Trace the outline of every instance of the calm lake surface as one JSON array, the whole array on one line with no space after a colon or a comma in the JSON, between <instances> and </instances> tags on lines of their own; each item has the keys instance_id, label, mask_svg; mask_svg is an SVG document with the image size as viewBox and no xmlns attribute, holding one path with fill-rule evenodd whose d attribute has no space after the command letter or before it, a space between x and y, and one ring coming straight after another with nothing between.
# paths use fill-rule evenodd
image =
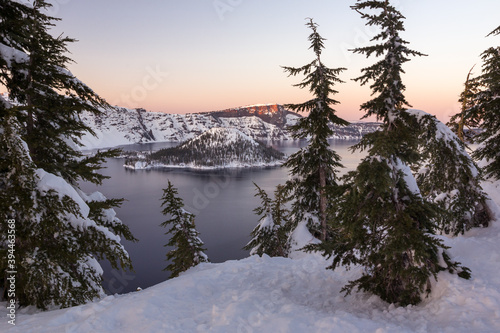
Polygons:
<instances>
[{"instance_id":1,"label":"calm lake surface","mask_svg":"<svg viewBox=\"0 0 500 333\"><path fill-rule=\"evenodd\" d=\"M127 272L112 270L108 262L101 262L104 272L104 287L108 293L124 293L136 290L138 287L145 288L166 280L169 276L169 271L163 271L167 264L165 257L168 250L164 245L168 242L168 236L164 234L168 229L158 226L167 219L161 212L160 200L169 180L177 187L187 210L196 215L196 226L205 245L206 252L211 262L221 262L248 257L248 252L242 249L250 239L249 234L257 224L259 217L252 211L260 204L260 200L254 197L256 192L253 181L271 195L277 185L286 182L289 171L283 168L218 170L214 171L195 171L178 169L128 170L123 167L124 159L109 159L101 173L111 177L98 187L91 184L80 184L85 192L101 191L107 198L126 198L121 207L115 209L119 218L130 228L133 234L139 241L134 243L123 240L122 243L130 254L135 272ZM352 153L347 149L356 142L331 140L331 146L342 158L342 162L345 168L342 173L355 168L365 153ZM123 150L154 150L175 146L177 143L153 143L123 146ZM273 143L273 147L289 155L307 144L307 142L285 142Z\"/></svg>"}]
</instances>

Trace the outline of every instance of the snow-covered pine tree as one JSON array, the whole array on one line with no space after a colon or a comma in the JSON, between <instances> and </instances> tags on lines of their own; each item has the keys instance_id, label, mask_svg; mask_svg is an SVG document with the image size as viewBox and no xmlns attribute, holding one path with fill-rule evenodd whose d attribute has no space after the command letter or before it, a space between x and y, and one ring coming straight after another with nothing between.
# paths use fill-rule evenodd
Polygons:
<instances>
[{"instance_id":1,"label":"snow-covered pine tree","mask_svg":"<svg viewBox=\"0 0 500 333\"><path fill-rule=\"evenodd\" d=\"M29 3L14 1L0 1L0 81L17 104L13 106L3 100L0 115L4 147L1 164L2 205L0 226L2 238L0 242L1 251L6 250L7 220L16 220L16 297L20 306L33 305L43 309L52 305L64 307L81 304L104 294L102 286L102 271L97 259L109 260L113 268L131 268L130 258L121 244L119 235L134 241L129 229L116 217L113 209L121 200L108 200L98 192L87 196L78 187L78 180L86 180L99 184L105 177L97 173L104 158L117 152L99 153L91 157L85 157L76 148L79 138L89 130L78 117L79 112L85 109L100 112L97 108L108 105L67 70L66 44L72 39L51 36L48 31L55 19L42 13L49 5L44 1ZM0 273L3 279L10 268L1 262Z\"/></svg>"},{"instance_id":2,"label":"snow-covered pine tree","mask_svg":"<svg viewBox=\"0 0 500 333\"><path fill-rule=\"evenodd\" d=\"M481 144L473 153L473 157L479 160L485 160L487 163L484 168L485 176L500 180L500 156L498 153L500 150L500 52L500 46L488 48L482 55L483 64L482 67L482 73L477 79L480 85L480 90L476 95L474 101L474 106L468 112L468 118L479 118L481 121L480 127L484 131L477 135L475 141ZM500 35L500 26L487 35Z\"/></svg>"},{"instance_id":3,"label":"snow-covered pine tree","mask_svg":"<svg viewBox=\"0 0 500 333\"><path fill-rule=\"evenodd\" d=\"M381 26L381 31L371 40L379 42L374 45L355 49L354 53L381 56L380 60L372 66L362 69L362 75L355 80L363 85L373 80L371 87L375 97L360 107L366 111L366 117L374 115L384 122L381 130L366 136L354 149L368 149L368 155L346 179L347 190L339 202L339 208L331 222L334 237L324 248L325 253L334 256L332 268L342 265L361 265L364 269L362 276L346 285L342 290L349 293L355 288L376 294L389 303L397 303L401 305L416 304L420 302L423 294L431 291L430 279L443 269L439 256L446 248L441 241L433 235L435 227L433 207L422 198L419 189L408 165L415 162L418 157L417 144L416 119L404 111L408 103L403 94L405 87L401 81L402 64L409 61L408 56L423 55L406 47L407 42L401 38L399 32L404 30L402 14L387 1L359 1L351 7L367 19L367 24ZM443 257L450 271L459 270L462 276L467 277L469 271L452 262L445 253Z\"/></svg>"},{"instance_id":4,"label":"snow-covered pine tree","mask_svg":"<svg viewBox=\"0 0 500 333\"><path fill-rule=\"evenodd\" d=\"M324 241L327 236L326 228L327 214L329 207L334 200L330 195L336 191L331 189L337 187L336 178L337 169L342 166L340 162L340 156L330 148L327 138L333 134L333 130L329 127L330 123L338 125L347 125L348 122L338 117L331 106L340 103L329 96L338 92L332 88L335 84L343 82L337 76L346 68L329 68L324 65L321 59L321 54L324 48L324 39L317 31L318 25L310 19L306 25L313 31L308 38L311 44L310 48L314 51L315 59L310 63L298 68L290 67L283 67L289 76L304 75L302 82L294 85L300 88L308 88L314 98L300 104L287 104L287 108L297 112L304 112L309 113L306 117L299 119L295 125L288 127L294 139L309 139L308 146L291 155L284 164L284 167L290 168L290 175L292 179L285 183L287 195L292 200L290 224L291 236L290 242L294 243L294 230L301 224L306 224L312 235Z\"/></svg>"},{"instance_id":5,"label":"snow-covered pine tree","mask_svg":"<svg viewBox=\"0 0 500 333\"><path fill-rule=\"evenodd\" d=\"M166 258L172 262L164 269L171 272L170 278L176 277L182 272L203 262L209 262L208 258L203 247L204 244L200 238L194 222L196 216L185 210L183 200L178 195L178 191L169 180L167 188L163 190L162 203L163 210L162 213L171 217L160 225L164 227L170 226L170 229L164 234L172 236L171 237L165 247L175 247L166 254Z\"/></svg>"},{"instance_id":6,"label":"snow-covered pine tree","mask_svg":"<svg viewBox=\"0 0 500 333\"><path fill-rule=\"evenodd\" d=\"M108 104L86 85L75 77L66 67L72 61L68 56L67 44L76 40L66 37L53 37L48 30L59 20L43 13L50 4L42 0L35 0L32 8L25 8L23 16L17 18L29 27L24 31L29 37L24 39L17 47L29 56L24 61L12 62L12 69L7 86L10 97L20 103L23 111L18 114L19 120L26 124L22 137L28 145L31 157L38 167L62 177L74 185L80 180L90 181L99 184L107 177L97 172L105 158L117 156L118 150L103 151L91 156L85 156L76 148L79 144L79 139L87 133L94 133L78 116L84 110L102 115L102 109L110 108Z\"/></svg>"},{"instance_id":7,"label":"snow-covered pine tree","mask_svg":"<svg viewBox=\"0 0 500 333\"><path fill-rule=\"evenodd\" d=\"M121 222L115 217L112 209L102 210L104 216L98 220L91 217L91 210L85 200L89 198L64 180L37 167L30 157L27 144L21 139L22 126L12 114L18 112L13 108L3 109L1 132L0 185L1 190L0 229L0 252L5 253L9 249L7 220L15 220L15 266L2 260L0 268L3 280L7 277L9 271L16 271L16 299L21 306L34 305L42 309L52 306L66 307L81 304L104 295L102 287L102 270L96 259L108 259L114 268L130 267L130 260L114 231L121 228ZM95 197L100 194L96 192L91 197ZM98 199L103 201L101 194Z\"/></svg>"},{"instance_id":8,"label":"snow-covered pine tree","mask_svg":"<svg viewBox=\"0 0 500 333\"><path fill-rule=\"evenodd\" d=\"M284 206L283 189L282 185L278 185L274 193L274 200L270 199L267 193L256 184L254 183L258 192L255 196L261 197L261 205L254 210L256 214L261 216L258 224L251 233L252 239L243 249L250 250L250 255L256 254L260 256L266 254L272 257L277 256L285 257L288 253L287 244L287 240L288 234L285 229L288 212Z\"/></svg>"},{"instance_id":9,"label":"snow-covered pine tree","mask_svg":"<svg viewBox=\"0 0 500 333\"><path fill-rule=\"evenodd\" d=\"M421 158L416 177L418 185L425 199L437 204L439 208L439 213L437 217L437 229L446 234L458 235L474 227L487 227L491 218L486 202L486 195L483 191L480 184L481 179L477 167L467 152L465 144L449 128L439 121L436 117L419 110L406 111L417 118L420 131L419 141L422 143L420 148Z\"/></svg>"}]
</instances>

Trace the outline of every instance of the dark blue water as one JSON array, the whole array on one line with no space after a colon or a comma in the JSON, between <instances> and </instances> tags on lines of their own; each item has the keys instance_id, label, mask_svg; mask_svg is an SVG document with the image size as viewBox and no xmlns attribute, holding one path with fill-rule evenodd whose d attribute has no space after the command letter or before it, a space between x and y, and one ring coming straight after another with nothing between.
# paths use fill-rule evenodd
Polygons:
<instances>
[{"instance_id":1,"label":"dark blue water","mask_svg":"<svg viewBox=\"0 0 500 333\"><path fill-rule=\"evenodd\" d=\"M105 272L104 277L104 287L108 293L123 293L135 290L138 287L145 288L166 280L170 274L162 269L168 264L164 259L168 249L163 246L169 239L164 233L168 230L159 226L166 218L161 213L160 199L169 179L177 187L187 210L196 215L196 226L207 249L206 253L212 263L247 257L249 253L241 249L250 239L249 235L258 222L258 217L252 211L261 203L255 196L254 182L271 194L277 185L286 181L288 177L288 171L283 168L218 170L214 171L195 171L176 169L161 169L133 171L123 168L124 159L109 159L102 173L112 177L99 187L82 183L82 189L86 192L99 191L109 198L126 198L122 206L116 209L117 215L131 230L133 234L139 241L134 243L123 240L122 243L130 254L135 272L113 271L107 262L101 263ZM331 141L332 147L341 157L346 171L354 169L363 155L351 154L348 148L355 142ZM285 142L272 145L277 149L289 155L308 143L306 142ZM171 143L156 143L125 146L124 150L154 150L175 145Z\"/></svg>"}]
</instances>

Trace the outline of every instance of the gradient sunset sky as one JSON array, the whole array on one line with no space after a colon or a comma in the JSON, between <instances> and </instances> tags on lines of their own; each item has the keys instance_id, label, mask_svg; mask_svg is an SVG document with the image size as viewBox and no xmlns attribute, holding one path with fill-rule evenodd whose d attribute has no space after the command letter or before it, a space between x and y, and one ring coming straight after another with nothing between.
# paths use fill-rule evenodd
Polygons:
<instances>
[{"instance_id":1,"label":"gradient sunset sky","mask_svg":"<svg viewBox=\"0 0 500 333\"><path fill-rule=\"evenodd\" d=\"M330 67L347 67L340 77L346 83L335 86L340 93L333 97L342 103L336 106L339 116L351 121L357 120L363 115L358 106L370 98L370 87L361 87L350 79L360 75L360 69L374 63L375 59L353 54L347 49L368 45L374 32L349 6L355 4L354 0L160 0L129 1L125 0L52 0L51 14L62 19L53 30L55 34L63 33L80 41L70 44L71 58L77 62L68 66L72 72L112 104L131 108L142 107L148 110L172 113L184 113L209 111L253 104L272 103L295 103L305 101L311 97L308 92L291 86L301 81L300 77L288 78L280 66L301 66L314 59L307 38L310 33L305 18L310 17L319 25L319 32L326 40L323 62ZM406 96L412 106L434 114L444 121L459 111L458 97L469 69L476 63L475 74L479 74L481 65L480 54L489 47L499 45L499 38L485 36L500 24L500 0L400 0L391 2L407 17L402 37L410 42L409 48L428 54L427 57L414 58L404 66L406 73L403 78L407 87Z\"/></svg>"}]
</instances>

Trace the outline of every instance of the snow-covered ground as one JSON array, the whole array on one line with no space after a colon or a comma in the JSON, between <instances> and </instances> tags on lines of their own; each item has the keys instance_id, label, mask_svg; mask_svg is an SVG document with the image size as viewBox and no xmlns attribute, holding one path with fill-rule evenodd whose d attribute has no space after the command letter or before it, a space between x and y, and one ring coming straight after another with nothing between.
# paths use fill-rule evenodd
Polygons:
<instances>
[{"instance_id":1,"label":"snow-covered ground","mask_svg":"<svg viewBox=\"0 0 500 333\"><path fill-rule=\"evenodd\" d=\"M378 332L500 332L500 210L496 207L497 220L489 228L472 230L465 235L455 238L445 238L446 244L452 247L451 253L454 259L459 261L472 270L472 280L464 280L445 272L439 273L439 281L434 284L432 293L421 305L403 308L387 304L375 296L357 292L345 297L338 292L346 282L360 275L359 269L330 271L323 269L327 264L321 256L313 254L305 254L292 259L253 256L246 259L216 264L203 264L186 272L179 277L146 289L128 294L109 296L99 301L74 308L34 313L33 309L17 309L16 326L9 325L5 303L1 310L0 332L44 333L71 332L276 332ZM492 183L485 182L484 187L496 203L500 205L500 182Z\"/></svg>"}]
</instances>

